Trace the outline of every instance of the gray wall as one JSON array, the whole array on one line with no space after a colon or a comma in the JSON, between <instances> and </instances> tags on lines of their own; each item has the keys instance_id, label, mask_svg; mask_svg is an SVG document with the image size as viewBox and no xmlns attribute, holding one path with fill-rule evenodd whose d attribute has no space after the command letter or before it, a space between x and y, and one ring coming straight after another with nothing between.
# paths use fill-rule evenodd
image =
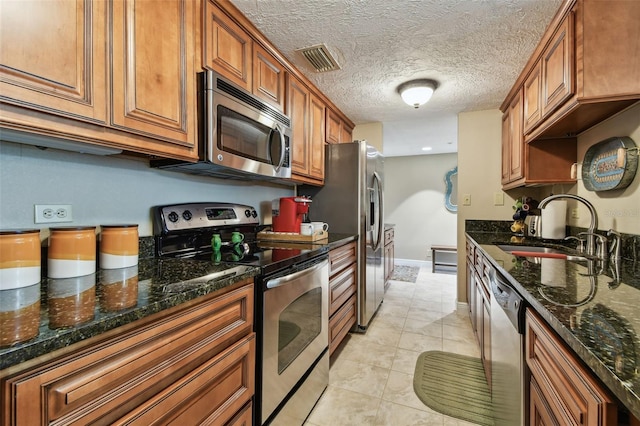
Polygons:
<instances>
[{"instance_id":1,"label":"gray wall","mask_svg":"<svg viewBox=\"0 0 640 426\"><path fill-rule=\"evenodd\" d=\"M456 245L456 213L449 212L445 207L445 173L457 166L457 154L440 154L436 155L426 155L385 158L385 222L395 224L394 247L396 259L425 261L431 257L429 247L433 244Z\"/></svg>"},{"instance_id":2,"label":"gray wall","mask_svg":"<svg viewBox=\"0 0 640 426\"><path fill-rule=\"evenodd\" d=\"M140 236L153 235L151 207L155 205L201 201L217 201L241 203L251 205L260 210L261 218L271 222L270 201L275 198L293 195L293 187L259 184L195 176L149 168L147 160L134 157L95 156L51 149L43 150L31 146L0 141L0 228L44 228L43 237L47 237L49 226L92 225L123 223L138 223ZM34 204L72 204L73 223L47 224L34 225Z\"/></svg>"}]
</instances>

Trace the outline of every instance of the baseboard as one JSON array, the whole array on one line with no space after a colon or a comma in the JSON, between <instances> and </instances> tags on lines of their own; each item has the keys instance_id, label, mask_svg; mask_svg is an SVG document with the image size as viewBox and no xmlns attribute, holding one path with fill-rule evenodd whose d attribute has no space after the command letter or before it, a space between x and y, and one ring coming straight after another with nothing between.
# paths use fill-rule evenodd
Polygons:
<instances>
[{"instance_id":1,"label":"baseboard","mask_svg":"<svg viewBox=\"0 0 640 426\"><path fill-rule=\"evenodd\" d=\"M468 311L468 306L469 306L467 302L462 302L458 301L456 302L457 306L457 310L460 311Z\"/></svg>"},{"instance_id":2,"label":"baseboard","mask_svg":"<svg viewBox=\"0 0 640 426\"><path fill-rule=\"evenodd\" d=\"M403 259L395 258L394 260L394 264L397 265L414 266L423 267L421 266L426 266L430 267L431 265L431 261L425 261L409 259Z\"/></svg>"}]
</instances>

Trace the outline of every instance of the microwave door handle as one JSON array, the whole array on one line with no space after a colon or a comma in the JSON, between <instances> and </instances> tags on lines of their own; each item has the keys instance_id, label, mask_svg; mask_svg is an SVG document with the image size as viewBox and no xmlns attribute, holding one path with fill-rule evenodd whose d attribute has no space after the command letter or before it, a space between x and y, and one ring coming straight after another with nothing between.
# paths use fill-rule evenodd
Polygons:
<instances>
[{"instance_id":1,"label":"microwave door handle","mask_svg":"<svg viewBox=\"0 0 640 426\"><path fill-rule=\"evenodd\" d=\"M272 136L275 131L277 131L280 138L280 143L281 147L280 152L281 152L279 161L277 165L275 165L274 169L276 173L279 172L286 158L285 153L285 147L286 149L284 134L282 130L276 125L274 128L270 129L268 138L271 144L272 142ZM273 165L273 159L271 156L271 146L269 146L268 154L269 160Z\"/></svg>"}]
</instances>

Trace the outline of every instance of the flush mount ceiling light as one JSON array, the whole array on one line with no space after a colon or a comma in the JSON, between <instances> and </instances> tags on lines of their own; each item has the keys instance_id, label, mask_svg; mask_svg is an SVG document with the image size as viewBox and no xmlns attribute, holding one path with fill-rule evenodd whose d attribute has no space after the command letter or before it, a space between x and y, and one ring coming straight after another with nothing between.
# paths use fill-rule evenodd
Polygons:
<instances>
[{"instance_id":1,"label":"flush mount ceiling light","mask_svg":"<svg viewBox=\"0 0 640 426\"><path fill-rule=\"evenodd\" d=\"M420 79L407 82L400 85L397 90L401 96L405 103L416 108L428 102L438 85L436 81L429 79Z\"/></svg>"}]
</instances>

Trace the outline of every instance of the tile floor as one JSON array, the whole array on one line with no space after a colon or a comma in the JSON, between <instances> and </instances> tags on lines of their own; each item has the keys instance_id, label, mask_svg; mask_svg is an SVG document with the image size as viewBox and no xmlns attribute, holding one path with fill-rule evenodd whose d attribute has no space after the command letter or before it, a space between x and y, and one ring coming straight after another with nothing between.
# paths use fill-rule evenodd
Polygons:
<instances>
[{"instance_id":1,"label":"tile floor","mask_svg":"<svg viewBox=\"0 0 640 426\"><path fill-rule=\"evenodd\" d=\"M305 426L355 426L376 425L467 426L472 424L435 412L420 401L413 391L413 374L417 357L421 352L429 350L441 350L479 357L479 349L472 331L466 308L458 312L456 302L456 274L431 273L431 265L421 267L416 283L392 281L379 310L365 334L350 334L331 359L330 384L306 421Z\"/></svg>"}]
</instances>

